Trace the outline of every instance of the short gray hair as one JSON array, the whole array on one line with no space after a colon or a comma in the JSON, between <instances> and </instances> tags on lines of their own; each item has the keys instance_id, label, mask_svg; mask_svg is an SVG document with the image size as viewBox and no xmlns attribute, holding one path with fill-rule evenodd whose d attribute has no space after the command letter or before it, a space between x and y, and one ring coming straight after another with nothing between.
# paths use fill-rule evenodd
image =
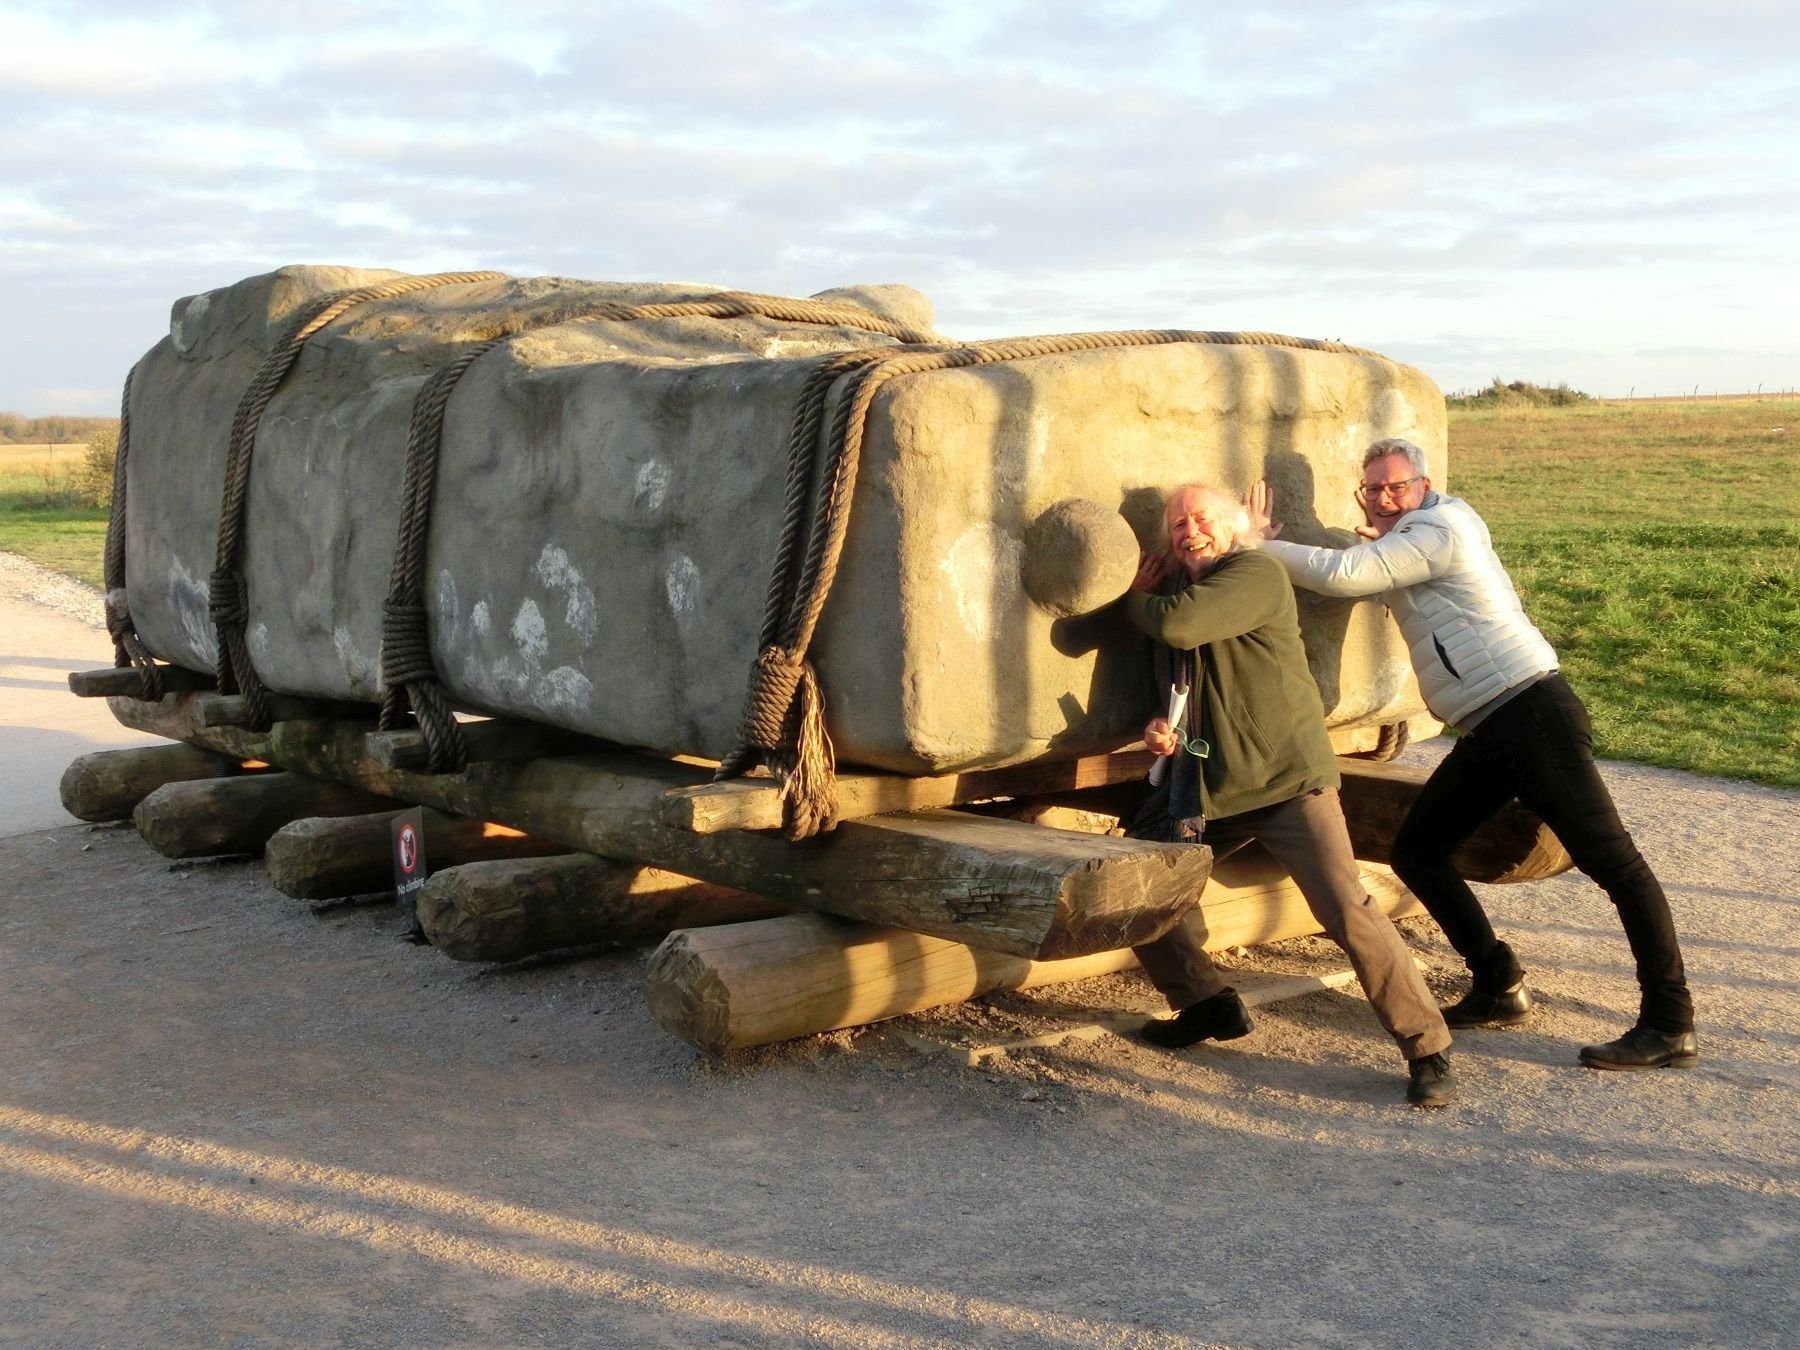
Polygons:
<instances>
[{"instance_id":1,"label":"short gray hair","mask_svg":"<svg viewBox=\"0 0 1800 1350\"><path fill-rule=\"evenodd\" d=\"M1363 468L1374 461L1398 453L1405 457L1413 473L1425 478L1429 473L1424 451L1412 442L1401 438L1386 438L1375 442L1369 446L1363 457Z\"/></svg>"}]
</instances>

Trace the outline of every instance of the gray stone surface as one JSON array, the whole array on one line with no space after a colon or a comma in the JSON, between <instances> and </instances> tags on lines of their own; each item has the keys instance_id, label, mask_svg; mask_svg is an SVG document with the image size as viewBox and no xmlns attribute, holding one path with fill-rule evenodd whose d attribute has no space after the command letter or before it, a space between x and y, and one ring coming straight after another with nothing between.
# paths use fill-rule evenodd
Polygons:
<instances>
[{"instance_id":1,"label":"gray stone surface","mask_svg":"<svg viewBox=\"0 0 1800 1350\"><path fill-rule=\"evenodd\" d=\"M1177 483L1206 477L1236 491L1267 475L1299 541L1348 535L1362 447L1380 436L1406 435L1427 447L1440 480L1445 432L1441 394L1420 372L1377 358L1259 346L1182 345L1062 355L893 379L873 405L841 571L814 645L840 759L912 771L941 771L1114 746L1136 737L1146 711L1142 649L1109 609L1086 615L1121 571L1109 552L1065 569L1079 595L1035 604L1026 587L1027 537L1046 510L1073 497L1121 514L1146 543L1160 535L1160 494ZM869 332L750 319L569 322L531 332L475 362L449 401L431 532L428 593L439 674L456 700L662 751L721 755L733 742L780 524L787 432L795 397L820 355L891 343ZM322 696L373 699L409 411L426 374L509 319L588 297L635 303L706 296L710 288L534 278L448 287L357 307L314 339L269 407L256 446L246 525L251 655L271 689ZM133 385L128 589L137 627L159 656L207 667L216 658L206 613L228 433L235 405L285 316L312 295L394 274L297 266L177 303L169 336L145 357ZM1302 599L1312 664L1335 728L1368 727L1421 712L1405 653L1378 604ZM929 302L903 286L823 292L912 323L930 320Z\"/></svg>"}]
</instances>

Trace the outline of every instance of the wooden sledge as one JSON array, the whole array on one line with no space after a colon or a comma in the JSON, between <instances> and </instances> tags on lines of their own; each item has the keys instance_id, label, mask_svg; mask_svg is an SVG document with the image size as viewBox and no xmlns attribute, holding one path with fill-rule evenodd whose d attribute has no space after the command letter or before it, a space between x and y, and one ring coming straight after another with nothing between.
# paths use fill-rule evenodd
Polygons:
<instances>
[{"instance_id":1,"label":"wooden sledge","mask_svg":"<svg viewBox=\"0 0 1800 1350\"><path fill-rule=\"evenodd\" d=\"M847 772L838 779L843 823L830 835L793 844L781 838L778 790L767 778L712 784L706 762L656 758L533 725L497 719L466 723L472 763L459 774L418 772L418 733L377 731L372 717L343 717L344 705L283 704L295 716L260 734L241 727L217 694L181 686L155 703L119 694L96 677L120 723L208 752L218 765L271 765L257 803L291 795L296 826L259 807L254 848L275 836L284 891L319 895L332 877L381 877L380 831L352 811L421 805L455 822L456 845L420 913L433 940L459 959L507 960L558 947L670 935L653 963L648 992L660 1022L701 1049L722 1050L872 1021L1002 988L1019 988L1132 966L1130 952L1200 905L1215 945L1237 945L1318 931L1289 878L1234 862L1213 886L1208 849L1125 839L1102 831L1152 760L1145 750L933 777ZM1370 760L1342 759L1344 809L1373 894L1395 914L1417 906L1383 864L1395 829L1428 774ZM1495 815L1455 856L1470 880L1511 883L1553 875L1571 865L1554 834L1516 803ZM256 778L223 776L185 785L165 798L206 800L208 820L232 816L231 795L249 792ZM283 781L318 784L344 821L329 824ZM479 842L497 828L530 841L483 852ZM803 913L742 923L784 908ZM132 791L145 790L145 770L136 767Z\"/></svg>"}]
</instances>

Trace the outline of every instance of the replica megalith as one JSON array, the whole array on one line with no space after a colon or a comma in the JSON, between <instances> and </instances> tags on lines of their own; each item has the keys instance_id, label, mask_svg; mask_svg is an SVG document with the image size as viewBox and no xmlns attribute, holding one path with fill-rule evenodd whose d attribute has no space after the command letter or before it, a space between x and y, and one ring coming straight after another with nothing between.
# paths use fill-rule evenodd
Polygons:
<instances>
[{"instance_id":1,"label":"replica megalith","mask_svg":"<svg viewBox=\"0 0 1800 1350\"><path fill-rule=\"evenodd\" d=\"M1057 340L966 347L933 334L930 303L906 287L853 287L731 314L640 313L721 294L703 287L479 276L353 304L310 336L258 411L238 522L243 594L234 598L251 666L271 692L369 702L382 696L384 626L420 394L446 366L466 362L442 403L422 549L426 658L451 703L664 753L722 758L735 747L784 521L789 439L809 391L828 435L869 363L904 356L857 416L860 444L837 563L808 650L839 761L921 775L1109 750L1136 740L1148 710L1143 650L1110 604L1128 585L1140 546L1160 546L1160 499L1171 486L1203 477L1237 491L1268 477L1297 540L1349 539L1362 449L1379 437L1404 436L1423 446L1444 480L1445 405L1423 373L1366 351L1259 335L1177 334L1059 346ZM176 303L169 333L134 368L127 403L130 447L119 610L154 656L199 671L219 664L215 575L229 444L249 386L290 320L324 296L401 274L292 266ZM1405 651L1379 604L1300 597L1310 661L1341 749L1367 748L1378 728L1424 717Z\"/></svg>"}]
</instances>

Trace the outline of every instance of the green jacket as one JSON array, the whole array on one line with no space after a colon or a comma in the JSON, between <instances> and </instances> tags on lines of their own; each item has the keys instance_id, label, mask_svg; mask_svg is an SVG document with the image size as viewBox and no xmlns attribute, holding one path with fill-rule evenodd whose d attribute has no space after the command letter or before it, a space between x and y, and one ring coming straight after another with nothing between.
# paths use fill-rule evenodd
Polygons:
<instances>
[{"instance_id":1,"label":"green jacket","mask_svg":"<svg viewBox=\"0 0 1800 1350\"><path fill-rule=\"evenodd\" d=\"M1269 555L1251 550L1227 555L1204 577L1168 595L1130 594L1126 599L1131 622L1154 639L1178 650L1195 650L1195 688L1190 697L1190 726L1211 744L1211 756L1199 762L1201 807L1206 819L1219 819L1284 802L1314 789L1339 786L1340 776L1325 726L1322 704L1305 656L1292 589L1283 566Z\"/></svg>"}]
</instances>

